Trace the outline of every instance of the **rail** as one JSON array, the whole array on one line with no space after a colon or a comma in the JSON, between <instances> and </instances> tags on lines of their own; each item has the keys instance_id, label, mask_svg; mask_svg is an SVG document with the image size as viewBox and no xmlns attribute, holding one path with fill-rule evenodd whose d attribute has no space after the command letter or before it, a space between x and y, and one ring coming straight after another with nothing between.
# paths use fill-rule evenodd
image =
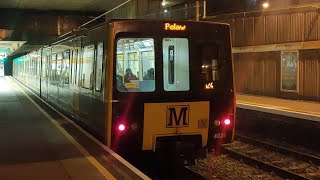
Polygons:
<instances>
[{"instance_id":1,"label":"rail","mask_svg":"<svg viewBox=\"0 0 320 180\"><path fill-rule=\"evenodd\" d=\"M243 136L237 135L235 137L236 140L235 143L223 146L223 152L227 154L236 159L239 159L249 164L257 165L260 168L266 171L274 172L283 177L283 178L298 179L316 179L320 178L320 169L318 169L320 162L320 158L290 149L263 142L258 140Z\"/></svg>"}]
</instances>

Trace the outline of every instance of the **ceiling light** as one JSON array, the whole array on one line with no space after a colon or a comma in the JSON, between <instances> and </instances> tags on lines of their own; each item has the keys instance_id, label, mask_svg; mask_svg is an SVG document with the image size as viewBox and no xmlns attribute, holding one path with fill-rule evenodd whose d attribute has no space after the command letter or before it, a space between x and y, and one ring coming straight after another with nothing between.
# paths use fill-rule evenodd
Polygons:
<instances>
[{"instance_id":1,"label":"ceiling light","mask_svg":"<svg viewBox=\"0 0 320 180\"><path fill-rule=\"evenodd\" d=\"M268 2L264 2L262 5L264 9L268 8L269 7L269 3Z\"/></svg>"}]
</instances>

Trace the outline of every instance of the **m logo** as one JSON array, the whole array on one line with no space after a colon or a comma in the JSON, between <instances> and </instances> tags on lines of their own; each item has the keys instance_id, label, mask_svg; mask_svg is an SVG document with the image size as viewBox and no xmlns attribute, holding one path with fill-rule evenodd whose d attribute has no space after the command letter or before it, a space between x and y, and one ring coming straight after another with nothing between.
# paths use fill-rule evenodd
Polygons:
<instances>
[{"instance_id":1,"label":"m logo","mask_svg":"<svg viewBox=\"0 0 320 180\"><path fill-rule=\"evenodd\" d=\"M178 105L176 106L168 106L167 109L167 128L188 127L189 125L189 114L190 106L186 105Z\"/></svg>"}]
</instances>

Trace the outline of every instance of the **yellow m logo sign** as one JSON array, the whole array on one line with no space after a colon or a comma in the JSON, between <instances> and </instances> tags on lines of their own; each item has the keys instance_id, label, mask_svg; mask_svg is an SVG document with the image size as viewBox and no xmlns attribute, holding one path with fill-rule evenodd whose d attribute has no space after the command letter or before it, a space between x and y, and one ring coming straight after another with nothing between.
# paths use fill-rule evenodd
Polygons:
<instances>
[{"instance_id":1,"label":"yellow m logo sign","mask_svg":"<svg viewBox=\"0 0 320 180\"><path fill-rule=\"evenodd\" d=\"M168 106L167 111L167 128L187 127L189 126L189 113L190 107L186 105L180 105L182 106L177 105L179 106Z\"/></svg>"}]
</instances>

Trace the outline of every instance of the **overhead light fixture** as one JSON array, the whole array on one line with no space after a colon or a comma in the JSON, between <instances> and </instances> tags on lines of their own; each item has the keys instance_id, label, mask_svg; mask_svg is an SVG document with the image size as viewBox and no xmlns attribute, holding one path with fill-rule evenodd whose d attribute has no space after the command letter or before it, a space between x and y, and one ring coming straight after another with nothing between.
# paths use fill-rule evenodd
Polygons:
<instances>
[{"instance_id":1,"label":"overhead light fixture","mask_svg":"<svg viewBox=\"0 0 320 180\"><path fill-rule=\"evenodd\" d=\"M162 1L161 5L162 3L162 6L165 6L167 4L166 1Z\"/></svg>"},{"instance_id":2,"label":"overhead light fixture","mask_svg":"<svg viewBox=\"0 0 320 180\"><path fill-rule=\"evenodd\" d=\"M165 8L164 13L167 13L169 11L166 9Z\"/></svg>"},{"instance_id":3,"label":"overhead light fixture","mask_svg":"<svg viewBox=\"0 0 320 180\"><path fill-rule=\"evenodd\" d=\"M268 8L269 7L269 3L268 2L264 2L262 5L264 9Z\"/></svg>"},{"instance_id":4,"label":"overhead light fixture","mask_svg":"<svg viewBox=\"0 0 320 180\"><path fill-rule=\"evenodd\" d=\"M152 46L150 42L151 41L143 41L144 46L148 47Z\"/></svg>"}]
</instances>

